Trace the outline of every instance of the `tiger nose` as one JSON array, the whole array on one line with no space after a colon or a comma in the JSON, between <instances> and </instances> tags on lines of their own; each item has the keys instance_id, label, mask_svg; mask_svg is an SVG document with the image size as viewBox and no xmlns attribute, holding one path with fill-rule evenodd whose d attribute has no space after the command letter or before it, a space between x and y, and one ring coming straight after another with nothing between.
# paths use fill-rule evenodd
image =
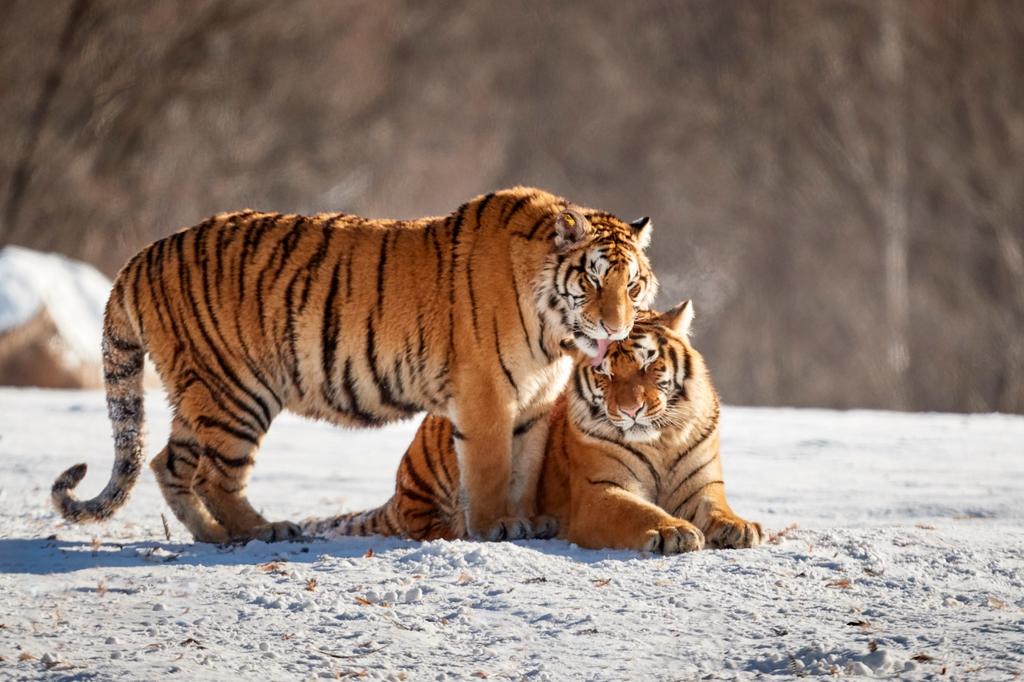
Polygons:
<instances>
[{"instance_id":1,"label":"tiger nose","mask_svg":"<svg viewBox=\"0 0 1024 682\"><path fill-rule=\"evenodd\" d=\"M600 324L604 330L608 335L614 335L620 332L620 328L614 327L607 325L603 320Z\"/></svg>"},{"instance_id":2,"label":"tiger nose","mask_svg":"<svg viewBox=\"0 0 1024 682\"><path fill-rule=\"evenodd\" d=\"M620 409L628 415L633 418L637 417L636 416L643 407L645 403L642 401L632 407L620 406Z\"/></svg>"}]
</instances>

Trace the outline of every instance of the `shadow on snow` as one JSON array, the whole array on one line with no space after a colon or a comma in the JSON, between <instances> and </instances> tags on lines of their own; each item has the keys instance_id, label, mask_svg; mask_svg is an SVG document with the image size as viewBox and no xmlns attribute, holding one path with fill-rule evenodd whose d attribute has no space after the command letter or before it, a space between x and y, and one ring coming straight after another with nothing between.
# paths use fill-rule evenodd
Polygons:
<instances>
[{"instance_id":1,"label":"shadow on snow","mask_svg":"<svg viewBox=\"0 0 1024 682\"><path fill-rule=\"evenodd\" d=\"M372 549L374 555L385 555L396 550L403 554L423 552L432 553L438 549L465 554L484 548L489 551L500 546L516 548L553 556L560 556L575 562L588 564L611 560L658 559L660 555L650 556L630 551L581 549L562 540L529 540L501 543L489 543L459 540L451 542L443 541L421 542L392 537L370 536L273 543L254 541L241 545L188 544L156 541L116 542L95 542L39 538L0 538L0 574L44 574L67 573L96 568L140 568L164 565L206 566L258 564L276 560L300 563L311 563L324 557L339 558L361 558Z\"/></svg>"}]
</instances>

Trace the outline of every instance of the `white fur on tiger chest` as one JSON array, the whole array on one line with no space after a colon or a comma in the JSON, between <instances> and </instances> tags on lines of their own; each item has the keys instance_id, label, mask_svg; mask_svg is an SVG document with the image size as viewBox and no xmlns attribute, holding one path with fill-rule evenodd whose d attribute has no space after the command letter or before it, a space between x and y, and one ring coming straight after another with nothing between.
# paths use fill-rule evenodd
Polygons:
<instances>
[{"instance_id":1,"label":"white fur on tiger chest","mask_svg":"<svg viewBox=\"0 0 1024 682\"><path fill-rule=\"evenodd\" d=\"M573 365L571 358L563 356L533 372L524 372L516 377L519 388L519 399L517 405L520 413L534 406L553 403L562 392L571 376Z\"/></svg>"}]
</instances>

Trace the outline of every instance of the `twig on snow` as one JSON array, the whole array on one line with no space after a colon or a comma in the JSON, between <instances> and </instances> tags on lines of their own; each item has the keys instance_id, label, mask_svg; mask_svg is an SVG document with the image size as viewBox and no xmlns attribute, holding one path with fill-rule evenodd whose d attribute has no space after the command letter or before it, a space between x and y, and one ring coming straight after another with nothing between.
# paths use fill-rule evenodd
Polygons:
<instances>
[{"instance_id":1,"label":"twig on snow","mask_svg":"<svg viewBox=\"0 0 1024 682\"><path fill-rule=\"evenodd\" d=\"M768 544L777 544L786 536L797 529L799 527L795 522L780 530L774 533L769 534L767 541Z\"/></svg>"},{"instance_id":2,"label":"twig on snow","mask_svg":"<svg viewBox=\"0 0 1024 682\"><path fill-rule=\"evenodd\" d=\"M315 650L325 655L338 659L354 659L381 651L387 647L383 646L356 654L343 655L317 648Z\"/></svg>"}]
</instances>

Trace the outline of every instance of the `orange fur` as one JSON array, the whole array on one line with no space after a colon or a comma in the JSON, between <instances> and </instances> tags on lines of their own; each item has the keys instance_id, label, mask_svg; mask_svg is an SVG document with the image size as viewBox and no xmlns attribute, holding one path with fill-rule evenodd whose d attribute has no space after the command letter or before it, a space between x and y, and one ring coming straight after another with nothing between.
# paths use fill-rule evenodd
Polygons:
<instances>
[{"instance_id":1,"label":"orange fur","mask_svg":"<svg viewBox=\"0 0 1024 682\"><path fill-rule=\"evenodd\" d=\"M475 198L448 216L407 221L373 220L343 214L285 215L246 211L219 215L145 247L118 274L107 308L103 339L109 413L115 430L115 466L106 490L94 500L78 501L71 492L86 472L83 464L68 470L54 483L53 500L66 519L85 521L109 517L125 500L138 475L142 453L141 357L150 354L174 409L171 439L151 464L169 506L199 541L295 537L299 527L287 522L269 523L250 504L245 493L259 443L275 417L283 410L348 426L375 426L425 411L448 418L458 429L459 488L466 497L467 529L478 537L529 535L543 439L515 433L527 421L541 424L570 372L559 343L571 335L583 346L631 328L635 309L653 299L656 284L643 251L651 233L647 223L632 225L536 189L514 188Z\"/></svg>"},{"instance_id":2,"label":"orange fur","mask_svg":"<svg viewBox=\"0 0 1024 682\"><path fill-rule=\"evenodd\" d=\"M572 382L552 411L541 479L538 485L538 512L550 519L545 529L583 547L631 549L672 553L699 549L707 543L716 547L754 547L762 541L761 526L736 516L725 499L719 450L719 403L702 357L686 338L693 309L688 302L666 314L640 313L629 339L613 343L602 363L595 369L589 357L578 358ZM377 510L306 522L309 530L316 533L405 535L417 539L460 538L466 535L457 488L458 470L450 424L441 417L428 416L400 464L394 497Z\"/></svg>"}]
</instances>

